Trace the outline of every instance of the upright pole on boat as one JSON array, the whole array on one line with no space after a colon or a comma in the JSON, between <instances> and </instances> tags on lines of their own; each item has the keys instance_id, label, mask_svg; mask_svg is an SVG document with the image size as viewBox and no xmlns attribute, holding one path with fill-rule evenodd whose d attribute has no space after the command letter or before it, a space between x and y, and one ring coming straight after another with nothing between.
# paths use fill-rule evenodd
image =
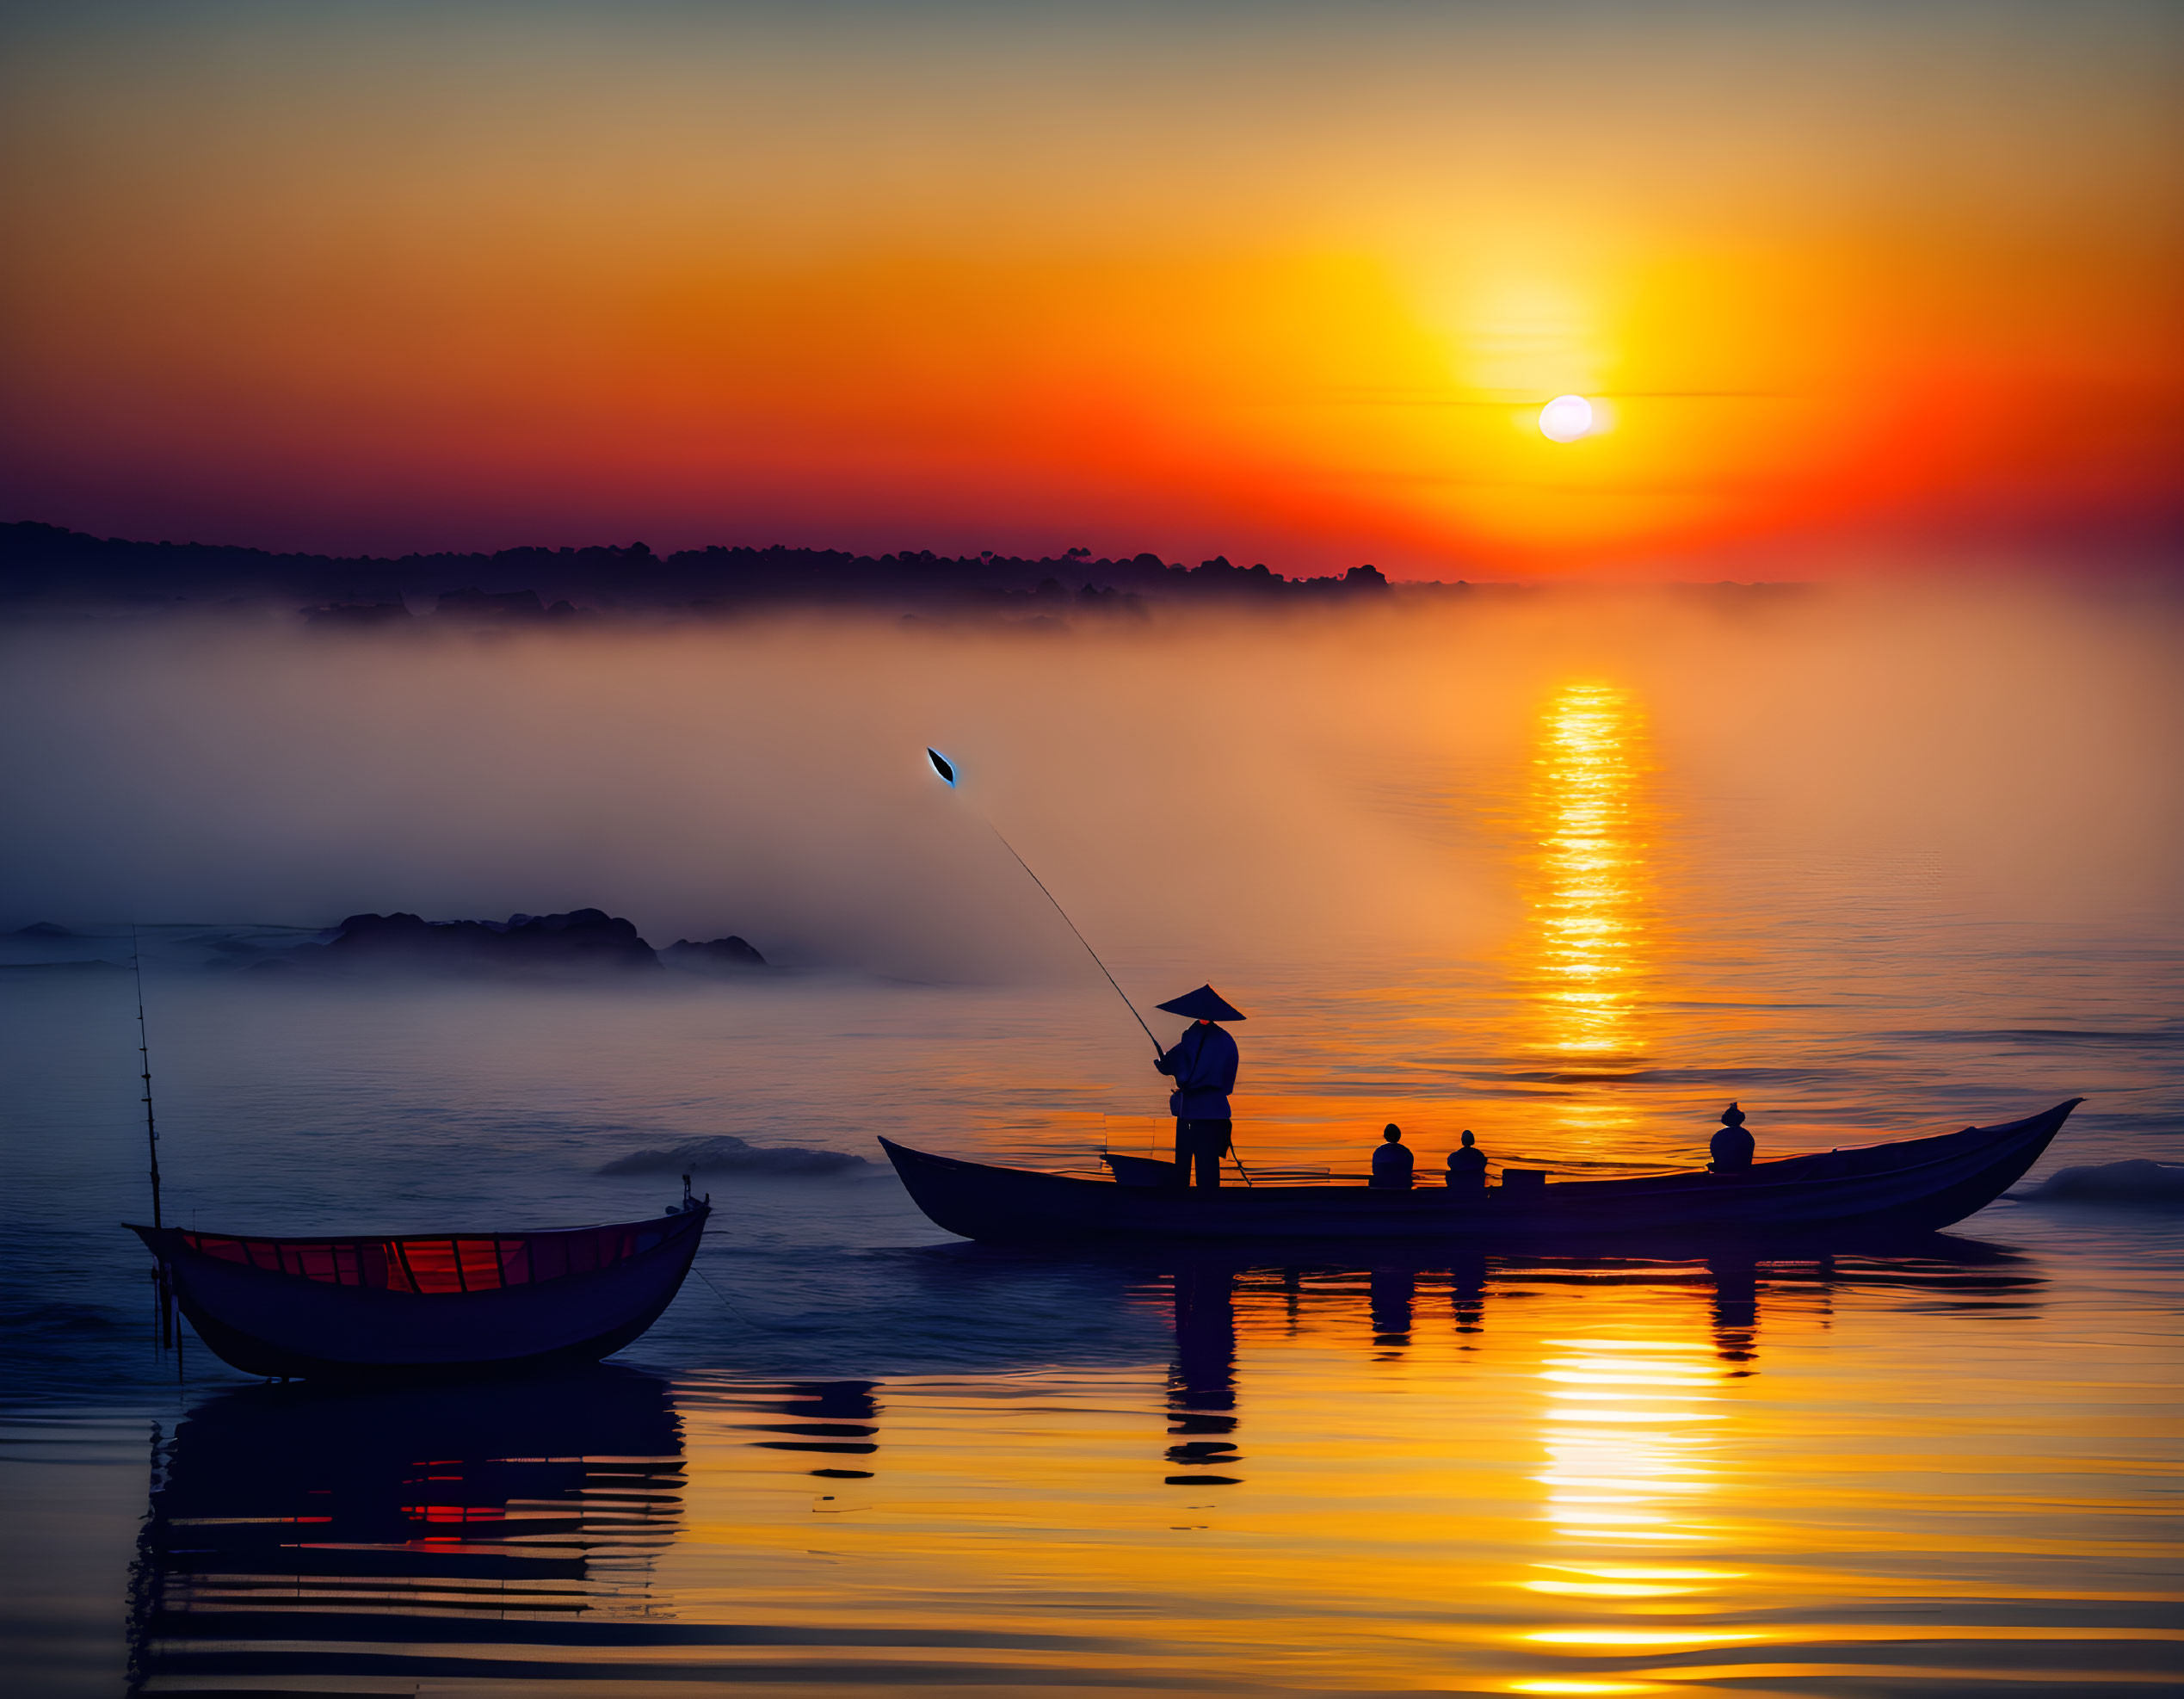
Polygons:
<instances>
[{"instance_id":1,"label":"upright pole on boat","mask_svg":"<svg viewBox=\"0 0 2184 1699\"><path fill-rule=\"evenodd\" d=\"M1157 1056L1166 1053L1159 1041L1089 943L1048 888L999 831L981 812L980 817L1060 916L1120 998L1152 1044ZM957 788L959 781L953 764L937 751L929 747L927 752L931 769L953 790Z\"/></svg>"},{"instance_id":2,"label":"upright pole on boat","mask_svg":"<svg viewBox=\"0 0 2184 1699\"><path fill-rule=\"evenodd\" d=\"M140 1078L144 1090L142 1100L145 1113L153 1227L163 1226L160 1172L157 1154L157 1140L151 1087L138 928L132 924L132 966L134 975L139 1029ZM161 1346L164 1347L175 1344L171 1299L163 1258L156 1266L154 1277L158 1294Z\"/></svg>"},{"instance_id":3,"label":"upright pole on boat","mask_svg":"<svg viewBox=\"0 0 2184 1699\"><path fill-rule=\"evenodd\" d=\"M132 965L134 974L139 1029L140 1078L144 1089L142 1102L145 1111L153 1227L163 1226L161 1209L161 1180L157 1146L157 1143L148 1053L148 1042L137 927L132 924Z\"/></svg>"}]
</instances>

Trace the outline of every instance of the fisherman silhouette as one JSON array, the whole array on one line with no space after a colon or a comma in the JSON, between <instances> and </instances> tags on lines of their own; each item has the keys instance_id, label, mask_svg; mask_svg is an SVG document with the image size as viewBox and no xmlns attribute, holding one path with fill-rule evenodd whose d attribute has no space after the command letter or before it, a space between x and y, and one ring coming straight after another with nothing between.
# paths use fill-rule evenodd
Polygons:
<instances>
[{"instance_id":1,"label":"fisherman silhouette","mask_svg":"<svg viewBox=\"0 0 2184 1699\"><path fill-rule=\"evenodd\" d=\"M1154 1063L1157 1072L1174 1078L1177 1084L1169 1099L1169 1111L1176 1119L1175 1185L1218 1187L1220 1159L1231 1147L1232 1127L1229 1094L1233 1089L1240 1060L1235 1039L1216 1022L1246 1018L1208 985L1157 1006L1161 1010L1194 1018L1194 1023Z\"/></svg>"},{"instance_id":2,"label":"fisherman silhouette","mask_svg":"<svg viewBox=\"0 0 2184 1699\"><path fill-rule=\"evenodd\" d=\"M1723 1128L1712 1137L1709 1171L1718 1174L1742 1174L1751 1169L1755 1146L1755 1138L1743 1128L1747 1116L1734 1101L1720 1117Z\"/></svg>"},{"instance_id":3,"label":"fisherman silhouette","mask_svg":"<svg viewBox=\"0 0 2184 1699\"><path fill-rule=\"evenodd\" d=\"M1463 1191L1484 1191L1486 1187L1488 1160L1484 1152L1477 1148L1471 1130L1465 1129L1461 1135L1461 1147L1448 1154L1447 1186L1451 1189Z\"/></svg>"},{"instance_id":4,"label":"fisherman silhouette","mask_svg":"<svg viewBox=\"0 0 2184 1699\"><path fill-rule=\"evenodd\" d=\"M1402 1132L1397 1125L1390 1122L1384 1128L1384 1143L1373 1152L1371 1185L1377 1188L1409 1189L1412 1183L1414 1160L1412 1152L1401 1144Z\"/></svg>"}]
</instances>

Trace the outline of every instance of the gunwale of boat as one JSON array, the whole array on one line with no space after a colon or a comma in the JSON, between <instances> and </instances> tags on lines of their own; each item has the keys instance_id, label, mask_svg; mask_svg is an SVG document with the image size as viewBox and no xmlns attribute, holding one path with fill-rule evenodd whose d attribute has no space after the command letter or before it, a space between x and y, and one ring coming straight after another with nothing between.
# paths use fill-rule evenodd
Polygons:
<instances>
[{"instance_id":1,"label":"gunwale of boat","mask_svg":"<svg viewBox=\"0 0 2184 1699\"><path fill-rule=\"evenodd\" d=\"M710 1204L694 1203L655 1216L577 1228L507 1233L301 1235L238 1234L192 1227L152 1227L126 1222L164 1263L192 1260L224 1269L343 1290L381 1292L404 1297L444 1299L543 1287L599 1273L662 1248L687 1234L701 1237ZM545 1260L558 1265L542 1271Z\"/></svg>"},{"instance_id":2,"label":"gunwale of boat","mask_svg":"<svg viewBox=\"0 0 2184 1699\"><path fill-rule=\"evenodd\" d=\"M1932 1230L1977 1211L2016 1182L2042 1152L2082 1098L2074 1097L2033 1115L1996 1125L1783 1157L1728 1176L1700 1171L1607 1180L1545 1181L1535 1186L1453 1193L1447 1187L1375 1188L1369 1183L1190 1188L1147 1185L995 1166L879 1140L917 1206L943 1230L984 1241L1112 1237L1136 1239L1492 1237L1599 1239L1661 1232L1695 1237L1749 1233L1856 1232L1864 1227Z\"/></svg>"},{"instance_id":3,"label":"gunwale of boat","mask_svg":"<svg viewBox=\"0 0 2184 1699\"><path fill-rule=\"evenodd\" d=\"M1732 1184L1747 1192L1780 1184L1808 1185L1814 1180L1865 1177L1871 1174L1909 1175L1950 1160L1953 1152L1938 1150L1923 1160L1859 1170L1854 1159L1961 1140L1970 1134L2000 1134L2050 1115L2071 1110L2086 1100L2075 1097L2039 1115L1987 1127L1968 1126L1956 1131L1797 1153L1759 1162L1736 1176L1718 1176L1706 1169L1684 1168L1663 1173L1600 1177L1556 1178L1549 1168L1544 1187L1564 1194L1609 1191L1619 1195ZM1394 1190L1428 1195L1455 1189L1413 1182L1408 1188L1376 1188L1367 1173L1299 1178L1299 1171L1252 1169L1245 1183L1213 1189L1214 1194L1256 1190L1317 1191L1346 1196L1361 1189ZM1140 1191L1151 1189L1083 1168L1059 1171L983 1164L922 1151L882 1138L880 1144L918 1158L1019 1175L1083 1181L1093 1185ZM1854 1171L1839 1174L1783 1171L1795 1168L1809 1171L1847 1158L1854 1160ZM1508 1166L1530 1169L1531 1164L1512 1164Z\"/></svg>"},{"instance_id":4,"label":"gunwale of boat","mask_svg":"<svg viewBox=\"0 0 2184 1699\"><path fill-rule=\"evenodd\" d=\"M670 1222L685 1213L679 1211L630 1220L582 1223L572 1226L516 1229L380 1232L361 1231L314 1234L238 1232L213 1228L167 1226L155 1229L145 1224L126 1220L120 1224L135 1232L185 1234L207 1239L230 1239L300 1245L360 1243L534 1239L560 1234L645 1227ZM710 1206L696 1205L695 1210L705 1210Z\"/></svg>"}]
</instances>

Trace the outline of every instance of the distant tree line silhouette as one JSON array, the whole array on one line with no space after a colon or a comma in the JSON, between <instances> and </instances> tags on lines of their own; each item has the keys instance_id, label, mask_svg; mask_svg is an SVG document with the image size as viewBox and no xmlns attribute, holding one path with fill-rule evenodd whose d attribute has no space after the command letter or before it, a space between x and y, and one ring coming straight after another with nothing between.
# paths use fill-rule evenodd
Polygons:
<instances>
[{"instance_id":1,"label":"distant tree line silhouette","mask_svg":"<svg viewBox=\"0 0 2184 1699\"><path fill-rule=\"evenodd\" d=\"M614 610L685 609L700 614L780 606L840 607L918 613L985 609L1035 615L1087 610L1128 615L1156 599L1305 602L1385 597L1391 587L1375 565L1358 565L1338 575L1292 578L1262 564L1239 567L1221 555L1191 568L1148 552L1117 560L1075 547L1058 556L1031 558L985 552L968 557L909 550L875 557L827 549L714 546L658 556L641 541L625 547L516 547L488 553L416 553L392 559L281 553L232 546L102 539L33 521L0 524L0 606L201 606L229 601L300 603L316 621L355 627L404 622L428 602L438 617L475 624L525 624L580 619Z\"/></svg>"}]
</instances>

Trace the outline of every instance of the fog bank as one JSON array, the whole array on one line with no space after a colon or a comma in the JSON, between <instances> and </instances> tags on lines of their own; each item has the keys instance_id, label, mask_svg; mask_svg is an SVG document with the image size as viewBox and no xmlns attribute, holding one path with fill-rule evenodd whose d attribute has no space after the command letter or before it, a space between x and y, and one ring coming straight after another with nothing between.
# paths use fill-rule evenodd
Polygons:
<instances>
[{"instance_id":1,"label":"fog bank","mask_svg":"<svg viewBox=\"0 0 2184 1699\"><path fill-rule=\"evenodd\" d=\"M363 909L454 917L603 907L657 942L741 933L776 962L945 981L1087 973L1074 942L986 826L990 818L1101 948L1180 952L1208 965L1397 948L1453 956L1484 948L1522 914L1511 855L1547 701L1575 678L1611 682L1638 707L1665 831L1689 840L1686 873L1703 884L1708 856L1902 861L1977 916L2058 919L2174 905L2180 840L2178 613L2148 591L1927 587L1914 593L1842 588L1760 600L1673 594L1546 596L1459 608L1264 618L1237 614L978 630L814 615L684 629L386 638L184 621L0 630L0 698L13 732L0 754L10 826L0 848L0 924L199 920L323 925ZM963 789L950 794L924 768L929 743L959 763Z\"/></svg>"}]
</instances>

